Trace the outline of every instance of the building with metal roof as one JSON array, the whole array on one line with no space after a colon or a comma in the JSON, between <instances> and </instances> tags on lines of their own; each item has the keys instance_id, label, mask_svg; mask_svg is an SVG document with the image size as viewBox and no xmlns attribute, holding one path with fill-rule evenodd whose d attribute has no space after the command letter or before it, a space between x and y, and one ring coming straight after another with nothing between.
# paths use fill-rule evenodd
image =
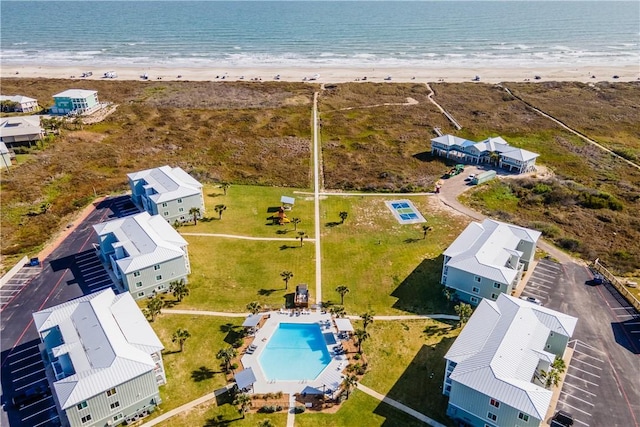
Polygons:
<instances>
[{"instance_id":1,"label":"building with metal roof","mask_svg":"<svg viewBox=\"0 0 640 427\"><path fill-rule=\"evenodd\" d=\"M167 292L170 287L170 283L176 281L187 281L187 275L191 273L187 247L188 243L172 226L159 216L144 212L134 215L98 224L93 226L99 239L100 257L107 265L121 282L124 288L128 291L137 299L151 296L160 292Z\"/></svg>"},{"instance_id":2,"label":"building with metal roof","mask_svg":"<svg viewBox=\"0 0 640 427\"><path fill-rule=\"evenodd\" d=\"M53 96L54 102L54 106L50 108L50 113L56 115L64 115L71 114L75 115L90 114L99 109L100 105L97 91L80 89L69 89Z\"/></svg>"},{"instance_id":3,"label":"building with metal roof","mask_svg":"<svg viewBox=\"0 0 640 427\"><path fill-rule=\"evenodd\" d=\"M454 291L458 300L476 305L485 297L495 301L501 293L510 294L517 285L523 274L528 268L534 257L537 241L542 234L538 231L489 219L485 219L482 223L472 222L443 253L444 257L441 284Z\"/></svg>"},{"instance_id":4,"label":"building with metal roof","mask_svg":"<svg viewBox=\"0 0 640 427\"><path fill-rule=\"evenodd\" d=\"M205 209L201 183L192 177L179 167L162 166L157 168L127 174L134 204L152 215L160 215L168 222L185 222L193 219L192 208L197 208L200 212L195 216L200 217L205 214Z\"/></svg>"},{"instance_id":5,"label":"building with metal roof","mask_svg":"<svg viewBox=\"0 0 640 427\"><path fill-rule=\"evenodd\" d=\"M5 143L9 147L28 144L41 140L44 136L44 130L40 124L40 116L23 116L21 117L8 117L0 119L0 141Z\"/></svg>"},{"instance_id":6,"label":"building with metal roof","mask_svg":"<svg viewBox=\"0 0 640 427\"><path fill-rule=\"evenodd\" d=\"M577 323L577 318L506 295L502 293L496 301L483 300L445 356L446 364L443 394L449 397L447 414L462 425L475 426L537 426L544 419L552 397L552 390L545 388L541 376L541 371L548 371L556 357L562 358Z\"/></svg>"},{"instance_id":7,"label":"building with metal roof","mask_svg":"<svg viewBox=\"0 0 640 427\"><path fill-rule=\"evenodd\" d=\"M0 95L0 103L2 103L2 112L33 112L38 110L38 104L37 100L26 96L20 95L7 96L5 95Z\"/></svg>"},{"instance_id":8,"label":"building with metal roof","mask_svg":"<svg viewBox=\"0 0 640 427\"><path fill-rule=\"evenodd\" d=\"M11 165L12 164L11 159L11 154L8 149L4 142L0 141L0 169L6 168L8 169Z\"/></svg>"},{"instance_id":9,"label":"building with metal roof","mask_svg":"<svg viewBox=\"0 0 640 427\"><path fill-rule=\"evenodd\" d=\"M56 406L63 426L114 425L143 416L161 402L158 387L167 383L161 353L164 347L129 293L117 295L110 289L78 298L33 314L34 323L42 342L42 356Z\"/></svg>"},{"instance_id":10,"label":"building with metal roof","mask_svg":"<svg viewBox=\"0 0 640 427\"><path fill-rule=\"evenodd\" d=\"M494 163L499 167L520 173L527 172L535 169L535 164L538 154L526 150L511 146L501 137L491 137L479 142L475 142L447 134L431 139L431 154L453 160L457 162L465 162L479 164L487 163L491 164Z\"/></svg>"}]
</instances>

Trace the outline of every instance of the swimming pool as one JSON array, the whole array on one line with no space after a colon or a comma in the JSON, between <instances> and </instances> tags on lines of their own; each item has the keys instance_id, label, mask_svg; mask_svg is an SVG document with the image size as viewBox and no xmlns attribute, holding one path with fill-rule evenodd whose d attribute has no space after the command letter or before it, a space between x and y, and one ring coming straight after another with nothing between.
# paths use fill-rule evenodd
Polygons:
<instances>
[{"instance_id":1,"label":"swimming pool","mask_svg":"<svg viewBox=\"0 0 640 427\"><path fill-rule=\"evenodd\" d=\"M427 222L410 200L398 200L396 201L389 201L385 202L396 218L401 224L409 224Z\"/></svg>"},{"instance_id":2,"label":"swimming pool","mask_svg":"<svg viewBox=\"0 0 640 427\"><path fill-rule=\"evenodd\" d=\"M280 323L278 329L274 332L259 358L259 362L267 380L313 380L324 370L331 360L325 339L318 324Z\"/></svg>"}]
</instances>

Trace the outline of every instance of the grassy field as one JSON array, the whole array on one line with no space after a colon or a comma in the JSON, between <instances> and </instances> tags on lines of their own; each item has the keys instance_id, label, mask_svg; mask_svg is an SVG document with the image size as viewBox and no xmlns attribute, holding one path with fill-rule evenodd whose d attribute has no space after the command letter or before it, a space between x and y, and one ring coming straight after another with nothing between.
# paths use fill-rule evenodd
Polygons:
<instances>
[{"instance_id":1,"label":"grassy field","mask_svg":"<svg viewBox=\"0 0 640 427\"><path fill-rule=\"evenodd\" d=\"M205 205L205 221L199 221L195 227L191 222L179 228L180 233L210 233L229 234L258 237L297 237L294 224L290 223L282 226L272 225L271 217L275 214L280 205L280 197L284 195L296 198L296 202L292 210L286 212L288 219L299 218L298 230L305 231L309 237L313 237L313 197L294 194L301 189L262 186L236 185L230 187L225 196L223 190L219 185L207 184L203 189ZM215 205L224 204L228 208L223 212L221 221L215 210Z\"/></svg>"},{"instance_id":2,"label":"grassy field","mask_svg":"<svg viewBox=\"0 0 640 427\"><path fill-rule=\"evenodd\" d=\"M366 196L331 196L321 202L323 297L325 302L340 303L340 296L335 291L336 286L345 285L351 290L345 297L345 307L348 313L359 314L371 309L378 314L397 314L447 312L451 310L446 303L439 283L442 265L441 253L455 238L469 221L462 217L453 217L440 210L436 199L425 196L408 197L427 220L426 225L434 228L423 241L422 224L400 225L384 203L388 198ZM347 211L350 217L340 225L339 211Z\"/></svg>"}]
</instances>

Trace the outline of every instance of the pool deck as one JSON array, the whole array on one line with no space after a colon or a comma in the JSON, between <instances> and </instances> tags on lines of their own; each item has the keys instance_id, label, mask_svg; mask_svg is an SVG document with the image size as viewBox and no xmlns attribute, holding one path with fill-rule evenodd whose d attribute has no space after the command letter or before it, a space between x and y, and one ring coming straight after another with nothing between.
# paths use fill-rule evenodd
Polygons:
<instances>
[{"instance_id":1,"label":"pool deck","mask_svg":"<svg viewBox=\"0 0 640 427\"><path fill-rule=\"evenodd\" d=\"M320 313L309 310L303 311L303 314L297 314L293 311L283 310L264 313L265 317L269 316L262 327L255 334L253 343L258 348L251 354L246 353L240 358L244 369L251 367L256 378L253 388L253 393L272 393L280 391L287 394L303 393L312 394L322 394L323 390L327 392L337 390L343 379L343 371L348 363L347 356L343 354L336 354L335 349L341 342L338 336L338 332L329 313ZM327 367L314 380L291 381L267 380L258 360L262 352L268 343L270 338L281 323L319 324L322 334L330 332L334 335L336 344L327 344L327 349L332 359Z\"/></svg>"}]
</instances>

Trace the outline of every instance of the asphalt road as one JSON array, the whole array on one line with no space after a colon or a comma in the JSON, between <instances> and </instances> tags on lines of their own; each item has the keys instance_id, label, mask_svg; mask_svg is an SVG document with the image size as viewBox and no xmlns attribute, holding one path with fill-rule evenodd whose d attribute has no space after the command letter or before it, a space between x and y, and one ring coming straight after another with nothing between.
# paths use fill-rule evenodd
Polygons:
<instances>
[{"instance_id":1,"label":"asphalt road","mask_svg":"<svg viewBox=\"0 0 640 427\"><path fill-rule=\"evenodd\" d=\"M15 427L21 426L54 425L55 411L51 412L51 398L44 398L19 410L10 402L12 397L38 386L44 379L44 367L39 357L37 346L39 340L37 332L33 324L32 313L67 301L112 285L113 284L104 280L106 273L102 267L96 269L93 244L98 242L91 225L119 216L118 207L122 206L122 197L112 199L107 199L96 206L95 210L42 262L42 271L20 290L0 312L0 332L1 352L0 356L1 398L3 410L0 414L0 425Z\"/></svg>"}]
</instances>

